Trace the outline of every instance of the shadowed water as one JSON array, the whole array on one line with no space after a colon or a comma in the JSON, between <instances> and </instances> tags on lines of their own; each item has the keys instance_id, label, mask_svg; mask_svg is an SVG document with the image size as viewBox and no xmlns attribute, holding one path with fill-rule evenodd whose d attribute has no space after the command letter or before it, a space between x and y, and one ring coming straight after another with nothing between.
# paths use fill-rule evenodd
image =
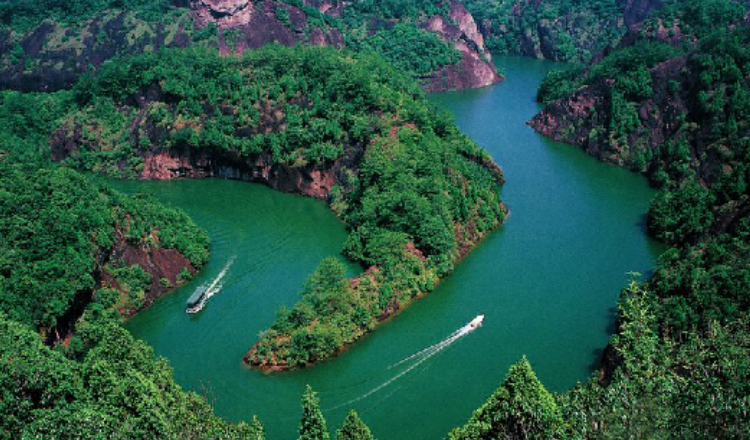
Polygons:
<instances>
[{"instance_id":1,"label":"shadowed water","mask_svg":"<svg viewBox=\"0 0 750 440\"><path fill-rule=\"evenodd\" d=\"M433 95L431 99L454 114L459 127L493 155L509 180L502 193L512 212L506 225L488 238L433 292L337 358L309 370L268 376L242 367L241 358L260 332L271 324L278 306L293 304L304 280L325 256L339 253L347 232L322 202L279 193L258 185L218 180L166 182L127 182L116 185L130 191L146 191L175 206L183 207L212 237L212 260L195 281L162 299L128 323L129 330L171 361L178 382L188 389L207 393L218 414L232 420L246 420L256 413L267 427L270 439L295 439L300 413L299 399L306 383L318 390L331 430L339 426L350 407L356 408L380 440L442 439L450 428L463 423L500 383L510 364L526 354L542 382L551 390L561 391L588 377L611 333L619 289L627 283L629 271L648 272L660 247L644 236L643 221L652 192L644 179L622 169L599 163L575 148L547 141L524 124L539 109L533 100L538 83L553 63L517 58L499 58L508 80L496 86L479 90ZM198 315L185 314L185 301L200 284L210 284L233 257L234 261L222 278L221 286ZM481 313L486 315L483 327L442 346L440 341ZM393 369L395 363L423 350L423 354Z\"/></svg>"}]
</instances>

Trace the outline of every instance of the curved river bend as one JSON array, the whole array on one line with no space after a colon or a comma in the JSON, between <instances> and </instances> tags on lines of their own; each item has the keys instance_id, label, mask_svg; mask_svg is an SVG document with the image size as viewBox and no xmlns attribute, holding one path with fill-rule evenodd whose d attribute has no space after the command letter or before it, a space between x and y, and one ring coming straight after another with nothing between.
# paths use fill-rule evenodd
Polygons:
<instances>
[{"instance_id":1,"label":"curved river bend","mask_svg":"<svg viewBox=\"0 0 750 440\"><path fill-rule=\"evenodd\" d=\"M508 80L492 88L436 95L430 99L454 113L458 126L495 157L509 180L502 193L512 212L508 222L470 254L439 288L337 358L306 371L268 376L242 368L241 358L259 332L271 324L280 305L293 305L304 280L325 256L339 254L347 232L322 202L276 192L260 185L220 180L162 182L121 182L114 185L124 190L152 192L162 200L186 210L212 237L212 261L195 281L162 299L128 323L129 330L171 361L177 381L188 389L206 393L220 415L234 421L260 416L272 439L295 439L301 411L299 401L305 383L319 391L330 430L339 426L350 407L356 408L380 440L442 439L452 427L462 424L499 384L509 366L525 353L548 390L561 391L588 377L613 327L616 300L631 271L648 272L660 248L644 236L644 217L652 193L645 180L625 170L599 163L575 148L544 140L524 124L539 108L534 102L536 88L546 71L557 67L553 63L519 58L499 58ZM211 283L234 257L217 291L200 314L188 316L184 311L185 301L200 284ZM446 338L480 313L487 315L482 328L422 356L389 370L391 365ZM407 368L411 370L379 389Z\"/></svg>"}]
</instances>

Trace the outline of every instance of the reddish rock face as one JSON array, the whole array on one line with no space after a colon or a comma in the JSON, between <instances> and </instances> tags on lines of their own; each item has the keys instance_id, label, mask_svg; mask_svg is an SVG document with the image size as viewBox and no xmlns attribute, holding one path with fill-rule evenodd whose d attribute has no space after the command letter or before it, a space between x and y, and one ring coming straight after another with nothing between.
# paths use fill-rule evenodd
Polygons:
<instances>
[{"instance_id":1,"label":"reddish rock face","mask_svg":"<svg viewBox=\"0 0 750 440\"><path fill-rule=\"evenodd\" d=\"M253 3L249 0L192 0L191 7L195 13L196 21L199 26L205 25L210 22L215 22L220 28L231 27L248 24L253 14Z\"/></svg>"},{"instance_id":2,"label":"reddish rock face","mask_svg":"<svg viewBox=\"0 0 750 440\"><path fill-rule=\"evenodd\" d=\"M337 28L322 29L309 27L306 14L300 8L269 0L254 5L248 0L192 0L190 5L198 27L214 23L221 29L236 29L241 37L230 44L222 38L220 51L223 55L240 54L247 49L254 48L273 42L289 45L301 42L313 45L342 47L345 40ZM452 2L447 17L433 16L420 26L435 33L462 53L462 59L458 64L446 67L433 73L423 81L425 91L432 92L482 87L493 84L501 80L484 44L484 40L473 17L460 3ZM339 17L346 6L344 2L309 0L305 4L331 16ZM286 8L289 18L289 23L282 23L277 17L277 8Z\"/></svg>"},{"instance_id":3,"label":"reddish rock face","mask_svg":"<svg viewBox=\"0 0 750 440\"><path fill-rule=\"evenodd\" d=\"M484 45L484 40L473 17L460 3L452 2L448 16L448 20L440 16L431 17L424 26L427 30L437 33L445 41L453 44L454 48L461 52L462 58L458 64L445 67L437 72L433 72L424 84L426 92L434 92L482 87L490 85L502 80L492 62L491 55Z\"/></svg>"},{"instance_id":4,"label":"reddish rock face","mask_svg":"<svg viewBox=\"0 0 750 440\"><path fill-rule=\"evenodd\" d=\"M214 177L248 181L266 184L272 188L286 192L299 194L319 199L327 199L332 187L342 182L345 167L351 166L349 158L345 157L325 166L311 166L297 167L280 164L274 164L270 155L264 154L253 157L242 157L226 152L179 152L166 150L148 154L144 159L144 168L139 178L153 180L168 180L182 178L199 178Z\"/></svg>"},{"instance_id":5,"label":"reddish rock face","mask_svg":"<svg viewBox=\"0 0 750 440\"><path fill-rule=\"evenodd\" d=\"M343 37L337 28L311 28L308 23L307 16L301 9L284 3L268 0L255 4L249 0L191 0L190 7L197 27L202 27L214 22L222 30L235 30L235 35L231 42L227 40L226 32L222 34L220 40L220 51L223 55L240 54L248 49L257 48L273 42L289 46L299 43L307 43L312 45L341 47L344 43ZM277 9L284 9L289 18L288 22L279 21Z\"/></svg>"},{"instance_id":6,"label":"reddish rock face","mask_svg":"<svg viewBox=\"0 0 750 440\"><path fill-rule=\"evenodd\" d=\"M118 228L115 232L115 244L110 254L106 256L106 261L101 262L99 266L104 267L107 262L122 261L126 266L140 265L144 270L152 275L152 283L146 293L146 297L140 309L136 310L121 310L120 314L125 317L131 316L140 310L149 306L157 299L172 290L173 286L178 285L178 278L181 271L186 267L191 273L196 271L187 258L175 249L166 249L146 243L134 243L127 240L124 231ZM104 269L101 283L102 287L118 287L113 276ZM158 235L150 238L155 242L159 242ZM161 284L163 279L169 281L168 285Z\"/></svg>"},{"instance_id":7,"label":"reddish rock face","mask_svg":"<svg viewBox=\"0 0 750 440\"><path fill-rule=\"evenodd\" d=\"M639 127L628 135L627 144L621 144L607 135L603 128L609 125L610 94L608 90L613 80L585 87L568 97L559 100L548 105L530 121L529 125L541 134L559 141L579 146L588 153L603 161L621 165L631 165L632 146L636 145L654 151L668 139L675 139L681 126L680 118L688 112L688 97L682 94L676 95L668 91L670 81L675 80L682 81L688 57L678 57L660 64L651 69L654 94L651 98L641 102L636 110L639 116Z\"/></svg>"}]
</instances>

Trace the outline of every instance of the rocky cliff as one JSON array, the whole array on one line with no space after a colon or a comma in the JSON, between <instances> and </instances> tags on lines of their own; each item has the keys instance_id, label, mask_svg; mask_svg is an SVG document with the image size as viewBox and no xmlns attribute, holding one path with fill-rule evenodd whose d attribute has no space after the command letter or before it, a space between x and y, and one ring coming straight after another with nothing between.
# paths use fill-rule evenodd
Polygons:
<instances>
[{"instance_id":1,"label":"rocky cliff","mask_svg":"<svg viewBox=\"0 0 750 440\"><path fill-rule=\"evenodd\" d=\"M530 126L540 133L555 140L579 146L588 153L603 161L623 166L631 166L641 171L649 171L650 164L636 162L645 154L653 158L659 146L667 140L675 139L678 133L684 128L682 123L688 111L688 95L681 93L674 93L674 86L669 86L675 81L681 83L686 80L683 70L687 62L687 57L679 57L659 64L648 71L652 82L653 95L635 105L633 109L638 121L633 130L623 139L618 139L610 128L614 122L613 114L609 110L615 105L611 91L615 80L607 79L601 82L585 86L573 94L549 104L529 122Z\"/></svg>"},{"instance_id":2,"label":"rocky cliff","mask_svg":"<svg viewBox=\"0 0 750 440\"><path fill-rule=\"evenodd\" d=\"M625 22L629 27L637 24L641 22L649 16L655 11L659 10L664 5L664 0L618 0L618 4L622 10Z\"/></svg>"},{"instance_id":3,"label":"rocky cliff","mask_svg":"<svg viewBox=\"0 0 750 440\"><path fill-rule=\"evenodd\" d=\"M298 44L341 47L345 46L347 26L339 19L345 8L353 7L345 2L311 1L295 5L279 1L235 0L191 0L187 2L172 1L172 8L159 14L148 14L125 7L93 12L89 19L65 22L48 19L27 30L20 31L10 27L0 27L0 81L1 87L25 91L51 91L70 87L82 73L98 68L112 57L159 50L166 47L209 46L217 48L224 55L235 55L273 42L288 46ZM446 42L461 52L461 63L443 67L424 80L425 89L435 91L485 86L500 80L472 16L458 2L451 2L447 15L419 19L421 27L434 31ZM392 26L394 20L376 18L362 25ZM377 26L368 30L375 33Z\"/></svg>"},{"instance_id":4,"label":"rocky cliff","mask_svg":"<svg viewBox=\"0 0 750 440\"><path fill-rule=\"evenodd\" d=\"M466 0L466 5L478 21L480 29L491 50L497 53L505 53L561 61L586 62L618 39L626 31L624 15L613 0L602 2L576 2L553 0L515 0L510 2L479 0Z\"/></svg>"},{"instance_id":5,"label":"rocky cliff","mask_svg":"<svg viewBox=\"0 0 750 440\"><path fill-rule=\"evenodd\" d=\"M486 48L483 37L472 15L460 4L456 2L451 2L448 17L436 16L430 17L423 26L427 29L440 35L443 40L450 43L461 52L461 60L459 64L447 66L431 74L424 82L425 91L431 92L482 87L493 84L501 80L493 63L490 52Z\"/></svg>"},{"instance_id":6,"label":"rocky cliff","mask_svg":"<svg viewBox=\"0 0 750 440\"><path fill-rule=\"evenodd\" d=\"M645 172L662 184L668 179L682 177L688 168L694 169L702 182L710 185L732 171L718 166L737 154L732 152L741 142L732 139L746 135L748 129L742 121L747 93L747 76L740 74L747 55L736 46L744 39L746 12L740 7L728 2L710 25L702 24L712 7L696 2L684 10L691 11L689 16L664 18L658 16L651 22L634 25L617 50L585 69L572 73L570 81L559 83L575 89L573 93L549 103L528 123L537 131L556 140L579 146L601 160Z\"/></svg>"}]
</instances>

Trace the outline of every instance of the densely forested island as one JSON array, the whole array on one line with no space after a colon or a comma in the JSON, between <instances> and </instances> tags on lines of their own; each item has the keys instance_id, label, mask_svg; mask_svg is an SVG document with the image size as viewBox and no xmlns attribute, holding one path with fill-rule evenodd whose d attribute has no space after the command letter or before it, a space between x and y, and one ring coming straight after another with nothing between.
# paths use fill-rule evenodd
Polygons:
<instances>
[{"instance_id":1,"label":"densely forested island","mask_svg":"<svg viewBox=\"0 0 750 440\"><path fill-rule=\"evenodd\" d=\"M592 380L559 395L546 392L525 358L511 367L503 383L464 425L447 434L449 439L645 438L746 438L750 428L750 251L750 189L750 15L744 2L726 0L465 2L480 23L476 34L455 20L462 6L454 2L280 2L98 2L4 1L0 6L2 60L0 120L0 438L265 438L261 421L233 424L216 417L204 398L179 388L168 364L118 323L190 277L208 261L208 237L183 213L146 197L121 195L90 177L90 172L123 178L230 177L323 199L351 230L344 253L368 270L350 280L337 260L325 259L304 286L299 304L282 311L245 358L262 369L289 369L327 359L421 295L430 291L474 245L506 219L499 193L503 175L488 155L454 127L448 116L427 104L421 89L436 90L434 79L472 87L487 81L460 83L457 65L468 56L484 64L479 31L494 50L564 60L587 61L579 69L549 75L538 94L545 108L530 124L544 134L579 146L601 159L645 173L660 190L649 211L648 230L669 246L648 282L634 281L621 292L615 333ZM301 439L330 439L317 396L308 388L302 399ZM353 411L335 437L341 439L370 439L373 435ZM259 34L246 31L260 18L268 25ZM295 47L270 46L246 51L274 40ZM438 29L459 28L454 40ZM307 48L321 42L341 48ZM437 25L432 16L451 17Z\"/></svg>"}]
</instances>

